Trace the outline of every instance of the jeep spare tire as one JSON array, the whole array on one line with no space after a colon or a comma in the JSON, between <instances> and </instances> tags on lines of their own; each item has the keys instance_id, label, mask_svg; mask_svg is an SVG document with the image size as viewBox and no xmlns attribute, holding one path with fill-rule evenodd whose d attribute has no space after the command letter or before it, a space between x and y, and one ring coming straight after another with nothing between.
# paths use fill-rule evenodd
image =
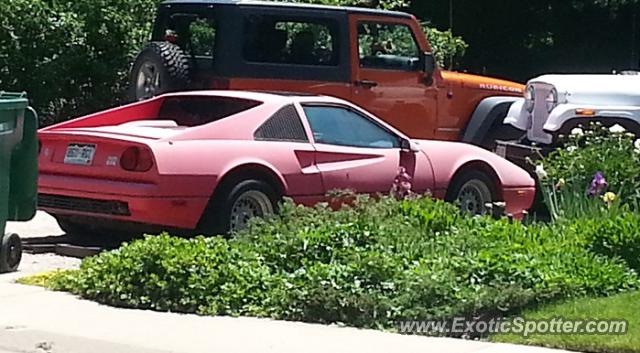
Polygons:
<instances>
[{"instance_id":1,"label":"jeep spare tire","mask_svg":"<svg viewBox=\"0 0 640 353\"><path fill-rule=\"evenodd\" d=\"M185 53L178 45L167 42L151 42L141 51L136 60L133 68L131 77L132 85L132 98L136 100L144 100L167 92L178 91L187 87L189 80L189 60Z\"/></svg>"}]
</instances>

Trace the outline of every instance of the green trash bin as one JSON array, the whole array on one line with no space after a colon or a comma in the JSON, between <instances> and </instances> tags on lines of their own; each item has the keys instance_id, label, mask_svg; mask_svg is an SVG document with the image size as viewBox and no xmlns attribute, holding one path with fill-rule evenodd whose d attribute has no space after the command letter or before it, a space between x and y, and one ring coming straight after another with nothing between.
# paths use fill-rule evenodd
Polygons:
<instances>
[{"instance_id":1,"label":"green trash bin","mask_svg":"<svg viewBox=\"0 0 640 353\"><path fill-rule=\"evenodd\" d=\"M37 115L33 109L28 106L28 100L25 93L11 93L0 91L0 273L14 271L18 268L22 255L22 246L19 236L15 234L5 234L6 221L28 221L35 216L37 200L37 178L38 174L37 165L38 151L37 128Z\"/></svg>"}]
</instances>

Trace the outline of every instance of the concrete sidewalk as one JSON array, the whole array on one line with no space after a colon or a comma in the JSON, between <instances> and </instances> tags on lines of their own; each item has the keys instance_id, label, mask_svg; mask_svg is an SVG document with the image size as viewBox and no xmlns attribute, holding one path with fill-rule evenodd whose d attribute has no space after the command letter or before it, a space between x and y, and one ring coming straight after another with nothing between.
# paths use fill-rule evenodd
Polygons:
<instances>
[{"instance_id":1,"label":"concrete sidewalk","mask_svg":"<svg viewBox=\"0 0 640 353\"><path fill-rule=\"evenodd\" d=\"M453 339L406 336L375 331L249 318L207 317L112 308L76 298L68 294L52 292L39 288L10 283L13 276L1 275L0 280L0 352L105 353L109 352L130 353L193 352L244 352L312 353L317 352L396 352L401 351L463 353L500 353L504 352L543 353L560 352L540 348L515 346Z\"/></svg>"}]
</instances>

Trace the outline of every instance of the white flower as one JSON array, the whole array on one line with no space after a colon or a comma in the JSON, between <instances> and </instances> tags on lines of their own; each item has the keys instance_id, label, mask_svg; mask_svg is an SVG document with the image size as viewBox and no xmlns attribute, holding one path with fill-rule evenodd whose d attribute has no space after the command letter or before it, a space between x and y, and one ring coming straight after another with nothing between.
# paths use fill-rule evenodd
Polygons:
<instances>
[{"instance_id":1,"label":"white flower","mask_svg":"<svg viewBox=\"0 0 640 353\"><path fill-rule=\"evenodd\" d=\"M537 165L535 169L535 172L537 176L540 180L544 180L544 179L548 178L548 174L545 170L543 166L543 165L539 164L541 165Z\"/></svg>"},{"instance_id":2,"label":"white flower","mask_svg":"<svg viewBox=\"0 0 640 353\"><path fill-rule=\"evenodd\" d=\"M576 146L569 146L568 148L567 146L567 151L571 153L577 150L579 148Z\"/></svg>"},{"instance_id":3,"label":"white flower","mask_svg":"<svg viewBox=\"0 0 640 353\"><path fill-rule=\"evenodd\" d=\"M571 130L571 135L578 136L583 136L584 134L584 133L583 129L579 128L575 128Z\"/></svg>"},{"instance_id":4,"label":"white flower","mask_svg":"<svg viewBox=\"0 0 640 353\"><path fill-rule=\"evenodd\" d=\"M615 124L609 128L609 131L613 133L623 133L627 131L624 127L618 124Z\"/></svg>"}]
</instances>

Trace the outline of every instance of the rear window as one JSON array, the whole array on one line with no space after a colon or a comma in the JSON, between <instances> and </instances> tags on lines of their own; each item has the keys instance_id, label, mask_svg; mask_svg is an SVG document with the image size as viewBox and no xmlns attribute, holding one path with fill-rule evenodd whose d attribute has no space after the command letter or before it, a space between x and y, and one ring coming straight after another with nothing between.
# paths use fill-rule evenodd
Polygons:
<instances>
[{"instance_id":1,"label":"rear window","mask_svg":"<svg viewBox=\"0 0 640 353\"><path fill-rule=\"evenodd\" d=\"M211 59L215 58L215 47L218 24L212 12L203 12L178 11L167 15L162 21L160 30L156 33L157 37L153 39L162 41L166 40L174 43L181 47L188 55L194 58Z\"/></svg>"},{"instance_id":2,"label":"rear window","mask_svg":"<svg viewBox=\"0 0 640 353\"><path fill-rule=\"evenodd\" d=\"M244 99L225 97L167 97L161 105L158 115L158 119L163 120L171 120L176 122L178 126L184 126L188 127L202 125L217 121L225 118L261 105L262 103L257 101Z\"/></svg>"},{"instance_id":3,"label":"rear window","mask_svg":"<svg viewBox=\"0 0 640 353\"><path fill-rule=\"evenodd\" d=\"M322 66L335 66L339 65L338 32L338 26L336 22L328 20L313 20L281 17L266 15L253 15L246 18L244 23L245 33L245 39L243 51L244 59L250 62Z\"/></svg>"}]
</instances>

